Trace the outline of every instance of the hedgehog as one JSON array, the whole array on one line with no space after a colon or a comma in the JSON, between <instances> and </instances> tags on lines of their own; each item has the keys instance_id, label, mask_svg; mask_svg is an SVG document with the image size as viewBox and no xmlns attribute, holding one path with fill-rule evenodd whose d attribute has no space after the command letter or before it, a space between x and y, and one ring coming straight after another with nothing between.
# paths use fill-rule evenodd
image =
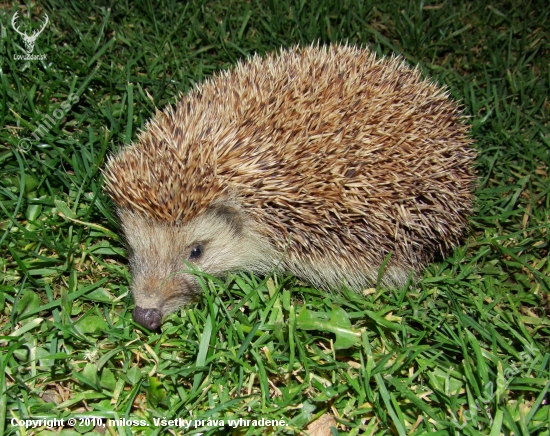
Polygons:
<instances>
[{"instance_id":1,"label":"hedgehog","mask_svg":"<svg viewBox=\"0 0 550 436\"><path fill-rule=\"evenodd\" d=\"M386 286L398 286L417 276L436 255L448 253L464 236L472 206L475 175L472 165L476 155L461 106L450 98L448 89L422 77L418 69L409 67L400 56L380 57L366 47L316 44L309 46L297 46L264 56L256 55L238 63L233 69L222 71L195 87L176 104L156 113L138 136L138 140L109 157L104 174L108 193L114 202L127 245L132 279L132 292L135 302L134 321L150 330L160 327L163 317L199 295L202 288L197 269L216 277L243 270L266 276L274 272L292 274L318 288L360 290L379 282Z\"/></svg>"}]
</instances>

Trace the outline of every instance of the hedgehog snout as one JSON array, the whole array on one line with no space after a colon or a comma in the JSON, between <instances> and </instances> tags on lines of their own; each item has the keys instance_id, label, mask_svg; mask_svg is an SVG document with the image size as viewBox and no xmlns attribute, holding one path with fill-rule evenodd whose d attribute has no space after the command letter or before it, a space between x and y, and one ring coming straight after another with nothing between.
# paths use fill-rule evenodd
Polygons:
<instances>
[{"instance_id":1,"label":"hedgehog snout","mask_svg":"<svg viewBox=\"0 0 550 436\"><path fill-rule=\"evenodd\" d=\"M135 322L146 328L150 330L155 330L161 325L162 319L162 315L159 309L153 308L143 308L136 306L133 312L133 318Z\"/></svg>"},{"instance_id":2,"label":"hedgehog snout","mask_svg":"<svg viewBox=\"0 0 550 436\"><path fill-rule=\"evenodd\" d=\"M183 272L187 266L181 264L181 267L174 267L158 273L153 272L139 273L134 275L134 282L132 288L132 292L135 303L135 309L133 313L133 318L136 323L151 330L157 328L161 323L163 317L173 312L182 305L192 300L200 293L201 289L200 285L194 276Z\"/></svg>"}]
</instances>

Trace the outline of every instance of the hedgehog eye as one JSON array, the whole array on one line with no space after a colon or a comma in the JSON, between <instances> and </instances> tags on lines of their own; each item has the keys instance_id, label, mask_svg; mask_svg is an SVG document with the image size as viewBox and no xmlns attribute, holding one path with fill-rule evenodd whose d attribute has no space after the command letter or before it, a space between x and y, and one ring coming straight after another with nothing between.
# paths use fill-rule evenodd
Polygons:
<instances>
[{"instance_id":1,"label":"hedgehog eye","mask_svg":"<svg viewBox=\"0 0 550 436\"><path fill-rule=\"evenodd\" d=\"M192 247L189 256L189 261L197 260L201 258L203 254L204 250L203 244L201 243L200 243Z\"/></svg>"}]
</instances>

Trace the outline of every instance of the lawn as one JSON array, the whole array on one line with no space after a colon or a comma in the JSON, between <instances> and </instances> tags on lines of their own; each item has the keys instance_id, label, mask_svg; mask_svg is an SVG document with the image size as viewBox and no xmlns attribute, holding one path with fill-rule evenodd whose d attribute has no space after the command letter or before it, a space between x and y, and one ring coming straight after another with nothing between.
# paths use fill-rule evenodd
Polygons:
<instances>
[{"instance_id":1,"label":"lawn","mask_svg":"<svg viewBox=\"0 0 550 436\"><path fill-rule=\"evenodd\" d=\"M53 0L0 4L0 350L0 435L157 434L251 435L260 434L333 434L550 435L550 264L549 260L550 218L550 5L546 0L438 1L280 0L85 2ZM150 332L134 323L126 253L112 205L103 188L102 169L109 154L131 142L156 109L176 102L180 93L251 54L317 41L364 44L381 55L398 54L448 90L463 106L479 153L477 199L469 233L460 247L430 265L420 280L398 289L375 286L360 293L326 293L290 277L233 274L223 281L205 277L203 298L167 317L160 331ZM26 61L24 41L11 24L16 10L18 31L41 30L47 13L49 21L37 37L32 57Z\"/></svg>"}]
</instances>

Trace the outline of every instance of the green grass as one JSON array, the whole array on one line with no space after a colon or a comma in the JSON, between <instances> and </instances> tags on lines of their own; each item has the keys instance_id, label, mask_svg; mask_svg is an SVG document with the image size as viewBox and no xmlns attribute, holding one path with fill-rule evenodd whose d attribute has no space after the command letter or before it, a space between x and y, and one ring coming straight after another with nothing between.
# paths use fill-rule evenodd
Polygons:
<instances>
[{"instance_id":1,"label":"green grass","mask_svg":"<svg viewBox=\"0 0 550 436\"><path fill-rule=\"evenodd\" d=\"M51 0L33 6L33 24L46 11L51 21L36 41L35 54L46 54L45 61L14 60L14 55L24 54L22 39L10 26L12 14L19 9L23 28L27 23L26 4L4 3L0 12L1 31L0 46L0 349L0 434L57 434L61 427L31 429L12 424L12 418L104 418L142 420L137 426L111 425L105 434L297 434L318 417L334 416L332 434L550 435L550 282L549 278L550 156L550 6L547 1L405 2L322 0L162 2L152 5L143 0L92 3ZM132 322L128 270L111 203L102 189L101 169L109 152L132 140L156 107L175 102L179 93L252 53L318 40L367 44L380 54L398 53L440 83L449 85L451 95L463 102L479 152L477 202L469 238L453 253L430 266L421 281L398 289L372 289L364 294L326 294L290 278L233 275L223 282L205 278L203 299L168 317L160 332L149 333ZM66 116L36 142L31 132L74 94ZM267 427L254 423L234 429L228 419L283 419L287 427ZM91 420L87 426L65 427L63 435L104 431ZM189 429L156 421L164 418L197 420Z\"/></svg>"}]
</instances>

